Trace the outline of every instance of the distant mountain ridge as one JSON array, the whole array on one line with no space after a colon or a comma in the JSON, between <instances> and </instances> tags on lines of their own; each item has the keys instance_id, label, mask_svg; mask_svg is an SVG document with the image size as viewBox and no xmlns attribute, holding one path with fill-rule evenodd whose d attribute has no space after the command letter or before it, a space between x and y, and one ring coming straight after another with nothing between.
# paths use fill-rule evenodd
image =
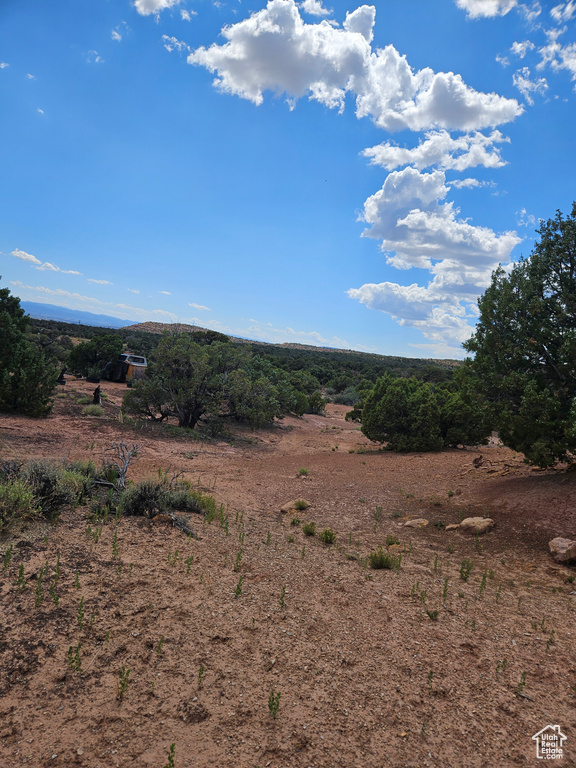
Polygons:
<instances>
[{"instance_id":1,"label":"distant mountain ridge","mask_svg":"<svg viewBox=\"0 0 576 768\"><path fill-rule=\"evenodd\" d=\"M44 320L52 320L70 323L77 323L89 326L118 329L131 324L131 321L110 316L92 313L85 311L70 309L65 307L27 301L21 301L20 304L23 310L33 318Z\"/></svg>"}]
</instances>

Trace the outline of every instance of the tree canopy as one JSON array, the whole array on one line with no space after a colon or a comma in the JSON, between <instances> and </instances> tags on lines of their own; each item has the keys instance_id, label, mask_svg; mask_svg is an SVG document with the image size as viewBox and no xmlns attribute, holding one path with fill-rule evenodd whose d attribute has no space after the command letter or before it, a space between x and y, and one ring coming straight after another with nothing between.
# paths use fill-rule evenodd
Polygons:
<instances>
[{"instance_id":1,"label":"tree canopy","mask_svg":"<svg viewBox=\"0 0 576 768\"><path fill-rule=\"evenodd\" d=\"M0 412L15 412L34 417L46 416L52 408L52 396L58 373L54 367L47 364L41 352L26 337L28 319L20 305L20 300L12 295L7 287L0 290Z\"/></svg>"},{"instance_id":2,"label":"tree canopy","mask_svg":"<svg viewBox=\"0 0 576 768\"><path fill-rule=\"evenodd\" d=\"M478 388L490 403L495 424L505 445L523 453L527 459L545 468L576 451L576 202L569 216L564 216L559 210L554 218L542 223L538 231L540 238L530 256L516 264L509 272L500 267L493 275L491 284L479 301L480 318L473 337L463 346L476 355L471 365Z\"/></svg>"}]
</instances>

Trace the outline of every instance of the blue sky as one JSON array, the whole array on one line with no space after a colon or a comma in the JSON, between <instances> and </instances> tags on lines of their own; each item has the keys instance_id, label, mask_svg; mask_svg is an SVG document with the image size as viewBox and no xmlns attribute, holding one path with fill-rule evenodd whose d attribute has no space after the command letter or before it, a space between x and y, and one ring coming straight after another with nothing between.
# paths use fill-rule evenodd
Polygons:
<instances>
[{"instance_id":1,"label":"blue sky","mask_svg":"<svg viewBox=\"0 0 576 768\"><path fill-rule=\"evenodd\" d=\"M0 272L3 283L24 300L55 304L137 321L188 322L263 341L307 343L418 357L463 357L461 344L474 330L477 300L498 263L507 264L531 253L539 221L570 210L575 194L576 1L551 3L514 0L387 0L374 5L313 0L230 1L190 0L4 0L0 5Z\"/></svg>"}]
</instances>

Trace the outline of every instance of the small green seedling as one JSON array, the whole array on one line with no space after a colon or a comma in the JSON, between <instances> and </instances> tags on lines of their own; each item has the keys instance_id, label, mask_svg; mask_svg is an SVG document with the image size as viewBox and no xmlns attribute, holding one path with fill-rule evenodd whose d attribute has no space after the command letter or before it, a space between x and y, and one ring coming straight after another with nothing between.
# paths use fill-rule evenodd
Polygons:
<instances>
[{"instance_id":1,"label":"small green seedling","mask_svg":"<svg viewBox=\"0 0 576 768\"><path fill-rule=\"evenodd\" d=\"M430 670L427 677L427 684L430 690L432 690L432 686L434 675L433 670Z\"/></svg>"},{"instance_id":2,"label":"small green seedling","mask_svg":"<svg viewBox=\"0 0 576 768\"><path fill-rule=\"evenodd\" d=\"M471 572L473 565L472 561L468 559L463 559L460 570L460 577L463 581L467 582Z\"/></svg>"},{"instance_id":3,"label":"small green seedling","mask_svg":"<svg viewBox=\"0 0 576 768\"><path fill-rule=\"evenodd\" d=\"M282 609L285 605L285 599L286 587L287 586L283 585L281 590L280 601L280 606Z\"/></svg>"},{"instance_id":4,"label":"small green seedling","mask_svg":"<svg viewBox=\"0 0 576 768\"><path fill-rule=\"evenodd\" d=\"M163 635L162 635L158 643L156 650L157 655L161 656L163 652L163 647L165 639Z\"/></svg>"},{"instance_id":5,"label":"small green seedling","mask_svg":"<svg viewBox=\"0 0 576 768\"><path fill-rule=\"evenodd\" d=\"M11 561L13 550L13 545L11 544L7 549L4 554L3 561L3 565L2 572L6 571Z\"/></svg>"},{"instance_id":6,"label":"small green seedling","mask_svg":"<svg viewBox=\"0 0 576 768\"><path fill-rule=\"evenodd\" d=\"M75 587L76 589L80 589L80 584L78 571L76 569L75 574Z\"/></svg>"},{"instance_id":7,"label":"small green seedling","mask_svg":"<svg viewBox=\"0 0 576 768\"><path fill-rule=\"evenodd\" d=\"M447 597L448 589L448 577L446 577L444 581L444 585L443 589L442 598L443 602L445 602Z\"/></svg>"},{"instance_id":8,"label":"small green seedling","mask_svg":"<svg viewBox=\"0 0 576 768\"><path fill-rule=\"evenodd\" d=\"M84 597L82 597L80 603L77 614L77 622L80 629L82 629L84 620Z\"/></svg>"},{"instance_id":9,"label":"small green seedling","mask_svg":"<svg viewBox=\"0 0 576 768\"><path fill-rule=\"evenodd\" d=\"M516 690L517 694L522 694L525 686L526 684L526 672L523 672Z\"/></svg>"},{"instance_id":10,"label":"small green seedling","mask_svg":"<svg viewBox=\"0 0 576 768\"><path fill-rule=\"evenodd\" d=\"M487 577L487 570L485 570L482 578L479 590L480 595L482 595L486 587Z\"/></svg>"},{"instance_id":11,"label":"small green seedling","mask_svg":"<svg viewBox=\"0 0 576 768\"><path fill-rule=\"evenodd\" d=\"M235 589L235 597L237 598L241 596L242 592L242 584L244 577L242 576L241 575Z\"/></svg>"},{"instance_id":12,"label":"small green seedling","mask_svg":"<svg viewBox=\"0 0 576 768\"><path fill-rule=\"evenodd\" d=\"M68 665L71 670L76 671L80 673L82 672L80 651L81 647L81 642L79 642L75 649L74 646L70 646L68 650Z\"/></svg>"},{"instance_id":13,"label":"small green seedling","mask_svg":"<svg viewBox=\"0 0 576 768\"><path fill-rule=\"evenodd\" d=\"M239 572L242 561L243 554L242 550L239 550L237 554L235 563L233 568L234 572Z\"/></svg>"},{"instance_id":14,"label":"small green seedling","mask_svg":"<svg viewBox=\"0 0 576 768\"><path fill-rule=\"evenodd\" d=\"M129 681L130 669L122 665L119 675L117 690L117 700L122 701L126 693L128 686Z\"/></svg>"},{"instance_id":15,"label":"small green seedling","mask_svg":"<svg viewBox=\"0 0 576 768\"><path fill-rule=\"evenodd\" d=\"M41 569L38 574L37 585L35 595L35 603L36 607L40 607L43 601L42 582L43 574L43 570Z\"/></svg>"},{"instance_id":16,"label":"small green seedling","mask_svg":"<svg viewBox=\"0 0 576 768\"><path fill-rule=\"evenodd\" d=\"M175 743L171 743L168 754L168 762L164 768L175 768Z\"/></svg>"},{"instance_id":17,"label":"small green seedling","mask_svg":"<svg viewBox=\"0 0 576 768\"><path fill-rule=\"evenodd\" d=\"M187 569L186 572L188 575L190 572L191 566L195 557L191 556L186 560Z\"/></svg>"},{"instance_id":18,"label":"small green seedling","mask_svg":"<svg viewBox=\"0 0 576 768\"><path fill-rule=\"evenodd\" d=\"M268 702L268 706L270 713L275 720L278 712L281 695L281 692L276 693L272 690L271 690Z\"/></svg>"},{"instance_id":19,"label":"small green seedling","mask_svg":"<svg viewBox=\"0 0 576 768\"><path fill-rule=\"evenodd\" d=\"M17 583L17 586L20 591L24 591L27 587L27 580L24 574L24 565L21 563L19 567Z\"/></svg>"},{"instance_id":20,"label":"small green seedling","mask_svg":"<svg viewBox=\"0 0 576 768\"><path fill-rule=\"evenodd\" d=\"M320 539L325 546L330 546L334 544L336 540L336 534L333 530L329 529L323 529L320 535Z\"/></svg>"},{"instance_id":21,"label":"small green seedling","mask_svg":"<svg viewBox=\"0 0 576 768\"><path fill-rule=\"evenodd\" d=\"M316 526L315 522L311 522L307 523L302 524L302 530L305 536L311 537L315 535L316 530Z\"/></svg>"}]
</instances>

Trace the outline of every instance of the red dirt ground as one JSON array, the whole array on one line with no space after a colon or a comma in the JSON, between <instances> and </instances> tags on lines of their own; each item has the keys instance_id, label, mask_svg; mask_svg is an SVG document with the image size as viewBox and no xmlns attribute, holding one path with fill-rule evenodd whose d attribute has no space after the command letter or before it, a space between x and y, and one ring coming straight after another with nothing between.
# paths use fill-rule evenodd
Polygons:
<instances>
[{"instance_id":1,"label":"red dirt ground","mask_svg":"<svg viewBox=\"0 0 576 768\"><path fill-rule=\"evenodd\" d=\"M443 766L473 768L538 764L533 735L549 724L558 724L566 738L561 767L576 765L575 571L553 564L546 545L555 535L576 538L576 474L566 468L542 472L527 467L519 456L495 444L481 449L485 463L474 469L475 449L403 455L380 452L344 416L346 407L330 406L326 417L287 418L272 429L256 432L235 429L233 440L196 441L160 428L139 428L120 419L123 385L103 382L105 417L82 417L78 397L89 395L94 385L70 379L59 393L53 415L45 420L0 416L1 459L92 458L97 464L107 448L121 440L140 446L140 458L130 466L132 480L180 471L226 506L228 526L189 519L199 538L191 539L175 529L133 517L107 524L98 543L87 537L88 508L65 512L55 528L35 522L0 539L0 556L13 544L13 558L0 577L0 767L9 768L59 766L165 768L174 742L176 768L393 767ZM400 572L364 568L364 558L379 546L386 548L386 535L397 536L402 557ZM441 527L471 515L493 517L497 528L479 540ZM37 605L37 574L47 564L52 577L60 554L57 606L49 594L45 575L41 604ZM331 549L290 521L295 516L338 533ZM312 504L305 513L281 514L280 506L300 496ZM418 516L430 520L424 529L404 528L404 522ZM69 649L78 649L82 673L69 668ZM281 693L276 719L269 711L270 692ZM123 698L117 698L121 670L130 670ZM468 582L459 577L463 559L473 561ZM16 586L20 563L29 584L24 591Z\"/></svg>"}]
</instances>

